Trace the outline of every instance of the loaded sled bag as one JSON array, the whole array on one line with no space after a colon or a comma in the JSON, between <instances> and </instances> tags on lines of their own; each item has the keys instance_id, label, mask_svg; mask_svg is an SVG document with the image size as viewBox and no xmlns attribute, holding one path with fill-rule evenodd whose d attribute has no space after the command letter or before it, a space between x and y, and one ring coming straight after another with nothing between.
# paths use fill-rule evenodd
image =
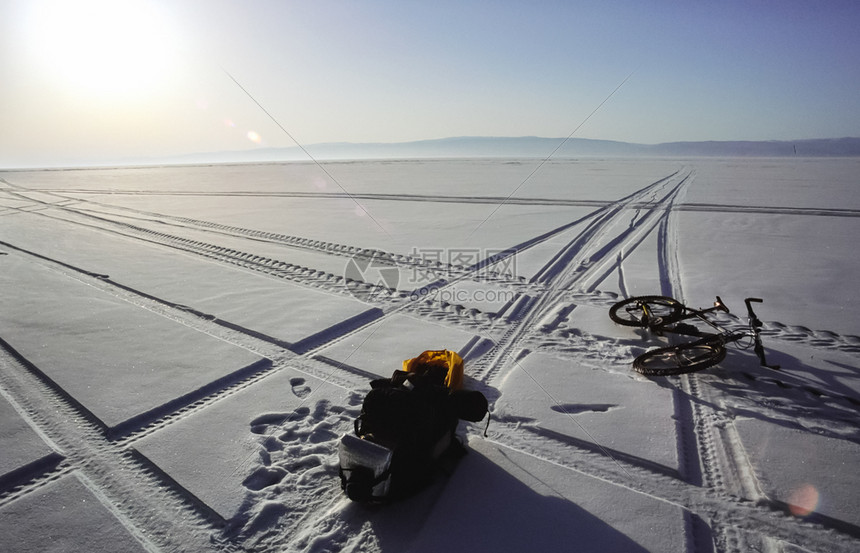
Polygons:
<instances>
[{"instance_id":1,"label":"loaded sled bag","mask_svg":"<svg viewBox=\"0 0 860 553\"><path fill-rule=\"evenodd\" d=\"M344 435L339 445L340 476L342 488L350 499L362 502L383 501L405 496L419 490L432 481L436 471L448 464L450 468L466 451L455 436L458 420L481 421L487 414L487 401L481 392L462 390L463 362L457 353L445 350L423 352L420 356L403 362L403 371L396 371L390 379L381 379L371 382L371 390L364 399L360 416L355 420L355 434Z\"/></svg>"}]
</instances>

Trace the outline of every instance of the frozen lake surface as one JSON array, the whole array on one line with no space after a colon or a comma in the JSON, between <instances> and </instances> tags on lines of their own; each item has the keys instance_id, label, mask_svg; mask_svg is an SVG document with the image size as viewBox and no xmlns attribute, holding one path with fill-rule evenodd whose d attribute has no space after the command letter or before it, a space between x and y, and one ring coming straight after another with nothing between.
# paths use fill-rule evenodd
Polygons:
<instances>
[{"instance_id":1,"label":"frozen lake surface","mask_svg":"<svg viewBox=\"0 0 860 553\"><path fill-rule=\"evenodd\" d=\"M0 551L80 550L165 551L567 551L688 551L850 552L860 549L860 488L854 470L860 461L860 298L853 286L860 266L860 159L745 159L551 160L534 173L536 160L444 160L332 162L323 170L311 163L21 171L0 171ZM349 502L339 489L336 448L340 435L350 432L372 378L389 376L407 358L442 347L460 352L466 361L466 385L490 398L492 418L487 437L482 424L460 425L469 452L452 475L399 505L370 509ZM720 296L733 312L721 317L729 326L745 322L743 298L757 297L767 357L782 370L763 368L751 350L732 347L719 365L689 375L649 378L631 371L632 358L668 339L612 323L607 312L616 301L634 295L664 295L701 308Z\"/></svg>"}]
</instances>

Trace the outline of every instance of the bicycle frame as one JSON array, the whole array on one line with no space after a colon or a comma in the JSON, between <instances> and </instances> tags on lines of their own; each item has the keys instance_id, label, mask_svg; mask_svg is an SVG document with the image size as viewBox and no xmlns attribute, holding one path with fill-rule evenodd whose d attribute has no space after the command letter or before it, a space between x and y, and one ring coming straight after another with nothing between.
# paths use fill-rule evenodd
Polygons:
<instances>
[{"instance_id":1,"label":"bicycle frame","mask_svg":"<svg viewBox=\"0 0 860 553\"><path fill-rule=\"evenodd\" d=\"M724 304L719 296L716 296L716 300L713 307L702 309L696 309L683 305L681 306L684 313L682 317L667 323L663 321L661 317L653 317L649 311L647 303L643 303L641 306L648 322L647 326L650 330L661 334L664 332L693 336L702 336L702 334L697 328L682 324L678 328L678 323L685 320L695 318L707 324L717 330L720 335L727 335L731 332L724 329L714 322L707 318L708 314L717 311L729 313L729 309ZM757 298L749 298L750 301ZM656 323L650 323L653 319Z\"/></svg>"}]
</instances>

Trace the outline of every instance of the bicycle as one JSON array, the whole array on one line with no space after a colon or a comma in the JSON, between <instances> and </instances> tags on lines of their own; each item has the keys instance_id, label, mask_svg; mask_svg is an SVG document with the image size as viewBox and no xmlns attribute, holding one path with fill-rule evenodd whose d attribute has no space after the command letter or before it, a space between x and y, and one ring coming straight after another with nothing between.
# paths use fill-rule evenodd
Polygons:
<instances>
[{"instance_id":1,"label":"bicycle","mask_svg":"<svg viewBox=\"0 0 860 553\"><path fill-rule=\"evenodd\" d=\"M694 372L720 363L726 357L726 344L750 338L751 342L740 348L745 349L753 345L762 366L777 370L780 366L767 364L759 330L763 325L756 315L751 304L764 302L759 298L746 298L745 302L748 312L749 329L740 330L728 329L709 319L709 315L718 311L729 313L729 309L717 295L713 308L693 309L670 297L662 296L638 296L619 301L610 308L609 315L614 322L626 326L645 328L660 335L670 333L699 338L694 341L650 350L636 357L633 363L633 370L648 376L668 376ZM682 321L696 319L713 327L716 332L704 332L694 325Z\"/></svg>"}]
</instances>

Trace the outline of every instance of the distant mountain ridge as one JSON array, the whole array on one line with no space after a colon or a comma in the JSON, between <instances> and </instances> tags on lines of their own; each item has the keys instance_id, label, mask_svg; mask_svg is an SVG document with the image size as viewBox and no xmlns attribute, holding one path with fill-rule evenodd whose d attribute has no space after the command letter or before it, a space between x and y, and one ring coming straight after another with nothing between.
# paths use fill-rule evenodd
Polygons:
<instances>
[{"instance_id":1,"label":"distant mountain ridge","mask_svg":"<svg viewBox=\"0 0 860 553\"><path fill-rule=\"evenodd\" d=\"M309 161L308 153L317 161L441 159L518 159L538 159L615 158L750 157L860 157L860 138L809 139L790 141L723 141L675 142L650 145L617 141L578 138L520 137L470 137L466 136L395 143L323 143L289 147L260 147L244 150L205 152L166 156L60 161L52 165L11 165L0 169L45 168L69 168L242 163L263 163Z\"/></svg>"},{"instance_id":2,"label":"distant mountain ridge","mask_svg":"<svg viewBox=\"0 0 860 553\"><path fill-rule=\"evenodd\" d=\"M306 145L305 149L317 160L442 158L545 158L551 154L555 158L596 157L783 157L789 156L808 157L849 157L860 156L860 138L810 139L791 141L725 141L675 142L650 145L607 140L572 138L564 142L564 138L530 137L457 137L396 143L325 143ZM238 151L201 153L170 157L169 163L300 161L308 160L308 156L298 147L281 148L260 148Z\"/></svg>"}]
</instances>

